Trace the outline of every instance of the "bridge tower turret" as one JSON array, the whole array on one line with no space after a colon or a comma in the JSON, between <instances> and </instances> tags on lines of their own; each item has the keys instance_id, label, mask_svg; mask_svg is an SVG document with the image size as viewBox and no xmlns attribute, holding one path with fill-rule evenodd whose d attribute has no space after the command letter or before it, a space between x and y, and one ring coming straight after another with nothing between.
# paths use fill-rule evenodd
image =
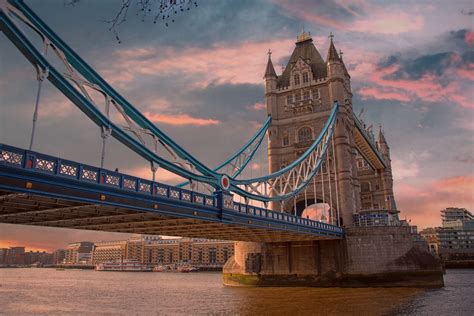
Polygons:
<instances>
[{"instance_id":1,"label":"bridge tower turret","mask_svg":"<svg viewBox=\"0 0 474 316\"><path fill-rule=\"evenodd\" d=\"M338 117L334 138L337 158L337 172L340 191L341 211L341 219L344 226L352 226L353 220L353 215L357 213L361 208L360 197L360 186L357 173L356 160L357 151L353 135L354 125L352 103L352 94L350 82L350 76L342 59L342 53L338 54L333 41L334 35L331 33L329 37L330 41L326 62L327 70L327 80L330 99L332 103L337 101L340 105L340 110Z\"/></svg>"},{"instance_id":2,"label":"bridge tower turret","mask_svg":"<svg viewBox=\"0 0 474 316\"><path fill-rule=\"evenodd\" d=\"M297 38L293 52L286 66L280 75L276 74L271 58L271 51L269 54L264 76L265 84L265 96L267 112L273 119L269 132L268 158L270 172L276 172L295 160L303 153L319 134L328 118L334 102L338 102L340 106L340 111L334 140L336 148L337 162L336 170L338 175L341 196L340 215L345 226L351 226L353 216L360 208L360 201L355 163L355 146L352 132L354 125L352 117L352 96L350 85L350 77L344 64L334 45L332 35L326 61L324 61L314 44L310 33L303 31ZM293 201L289 201L281 207L286 211L301 215L305 205L324 202L330 204L334 210L337 203L335 193L330 202L328 196L324 197L322 193L322 186L328 192L330 188L326 177L324 182L320 175L316 180L318 193L314 194L312 190L307 190L306 195L297 197L295 212ZM280 210L280 203L272 203L271 207L275 210ZM337 222L336 218L332 218L332 222Z\"/></svg>"},{"instance_id":3,"label":"bridge tower turret","mask_svg":"<svg viewBox=\"0 0 474 316\"><path fill-rule=\"evenodd\" d=\"M380 174L384 196L385 205L385 209L395 211L397 210L396 203L394 198L393 189L393 180L391 164L390 149L387 142L381 125L379 131L379 132L376 144L377 148L380 152L387 166L386 168L380 171L382 173Z\"/></svg>"},{"instance_id":4,"label":"bridge tower turret","mask_svg":"<svg viewBox=\"0 0 474 316\"><path fill-rule=\"evenodd\" d=\"M277 106L276 99L277 81L277 77L271 58L271 50L269 50L268 55L268 59L265 73L264 77L265 83L265 94L267 111L268 115L271 115L277 111L276 104Z\"/></svg>"}]
</instances>

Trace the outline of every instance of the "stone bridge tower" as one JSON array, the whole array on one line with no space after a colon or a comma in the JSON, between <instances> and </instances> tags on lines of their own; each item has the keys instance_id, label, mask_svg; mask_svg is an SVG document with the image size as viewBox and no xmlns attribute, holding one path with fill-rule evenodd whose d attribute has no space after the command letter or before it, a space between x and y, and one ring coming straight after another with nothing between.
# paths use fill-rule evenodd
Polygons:
<instances>
[{"instance_id":1,"label":"stone bridge tower","mask_svg":"<svg viewBox=\"0 0 474 316\"><path fill-rule=\"evenodd\" d=\"M296 46L282 74L277 76L272 63L270 52L265 73L265 93L267 112L274 119L269 131L269 145L268 152L270 172L275 172L293 161L307 149L319 134L328 118L335 100L339 103L340 107L334 138L336 155L339 196L333 195L333 201L326 201L335 208L337 197L340 207L340 220L344 226L352 226L353 216L360 208L360 192L356 164L356 150L353 133L354 125L352 113L352 94L349 74L340 55L335 48L332 34L330 38L330 45L325 62L317 50L309 33L303 32L297 39ZM307 199L310 204L323 201L322 196L312 190L307 190ZM300 215L305 206L304 195L298 197L296 213ZM318 177L316 181L320 192L323 184L327 193L329 184ZM283 208L288 212L294 212L293 203L289 202ZM273 204L273 208L278 210L277 206Z\"/></svg>"},{"instance_id":2,"label":"stone bridge tower","mask_svg":"<svg viewBox=\"0 0 474 316\"><path fill-rule=\"evenodd\" d=\"M303 33L297 39L296 46L283 73L278 77L269 56L265 74L267 111L274 119L269 131L269 165L270 173L279 170L296 159L314 140L322 129L329 116L333 104L336 100L340 106L334 135L336 170L339 187L339 211L345 231L344 239L278 242L236 242L234 256L228 260L223 269L224 284L232 286L320 286L324 287L339 286L420 286L435 287L443 285L441 264L416 244L408 226L400 226L398 221L379 222L373 219L373 225L360 225L362 217L365 223L383 213L392 210L394 219L397 212L393 197L389 148L381 131L376 142L362 122L353 115L350 78L341 56L337 52L331 37L327 58L325 62L314 45L309 33ZM321 202L320 190L315 193L308 189L306 197ZM300 214L299 206L304 208L304 196L299 196L295 211ZM295 207L291 200L283 209L289 213ZM364 207L361 207L361 182L363 186ZM317 185L321 188L323 181L318 176ZM366 162L370 162L371 167L367 168ZM375 217L373 212L380 212Z\"/></svg>"}]
</instances>

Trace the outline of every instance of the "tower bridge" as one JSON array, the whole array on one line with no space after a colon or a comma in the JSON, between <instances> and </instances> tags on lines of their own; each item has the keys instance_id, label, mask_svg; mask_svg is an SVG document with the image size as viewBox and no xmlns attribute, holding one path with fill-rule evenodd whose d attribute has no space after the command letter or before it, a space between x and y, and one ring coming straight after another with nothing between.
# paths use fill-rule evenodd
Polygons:
<instances>
[{"instance_id":1,"label":"tower bridge","mask_svg":"<svg viewBox=\"0 0 474 316\"><path fill-rule=\"evenodd\" d=\"M224 270L224 283L230 285L357 285L361 277L370 279L374 285L387 284L435 286L441 285L439 264L414 247L408 227L401 227L394 197L389 147L381 129L377 141L353 113L350 75L331 37L326 60L322 58L309 33L303 32L297 39L295 48L284 71L278 76L273 66L270 52L264 76L266 105L268 117L253 137L220 165L214 168L205 165L179 145L108 84L105 80L62 40L22 0L0 0L0 29L33 66L38 80L38 87L29 148L24 149L0 143L0 222L5 223L122 232L225 239L237 241L235 256L228 261ZM91 166L33 151L37 116L41 106L41 88L46 79L98 126L102 140L100 166ZM105 169L106 147L111 136L150 163L151 181ZM264 137L268 137L269 175L246 178L242 173L261 149ZM173 186L155 181L155 174L163 169L185 179L183 183ZM31 39L23 29L29 29L37 38ZM424 261L428 273L419 273Z\"/></svg>"}]
</instances>

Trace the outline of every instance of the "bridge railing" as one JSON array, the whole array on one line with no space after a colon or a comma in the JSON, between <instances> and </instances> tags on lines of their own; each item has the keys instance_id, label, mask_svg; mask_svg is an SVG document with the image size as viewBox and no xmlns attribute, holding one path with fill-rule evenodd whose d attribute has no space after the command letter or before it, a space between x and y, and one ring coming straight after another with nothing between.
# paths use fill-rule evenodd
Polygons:
<instances>
[{"instance_id":1,"label":"bridge railing","mask_svg":"<svg viewBox=\"0 0 474 316\"><path fill-rule=\"evenodd\" d=\"M253 216L282 221L312 227L335 232L343 232L342 228L340 227L313 220L308 218L304 218L290 214L282 212L276 212L271 210L258 207L251 205L234 202L234 211L245 214L253 215Z\"/></svg>"},{"instance_id":2,"label":"bridge railing","mask_svg":"<svg viewBox=\"0 0 474 316\"><path fill-rule=\"evenodd\" d=\"M77 180L88 183L93 183L115 188L122 190L157 196L212 207L216 206L215 197L213 196L178 188L164 184L143 179L113 171L47 155L2 144L0 144L0 163L6 164L25 169L30 169L39 172Z\"/></svg>"},{"instance_id":3,"label":"bridge railing","mask_svg":"<svg viewBox=\"0 0 474 316\"><path fill-rule=\"evenodd\" d=\"M218 208L217 195L208 195L128 175L117 172L43 154L3 144L0 144L0 164L8 165L19 168L56 176L66 179L73 179L81 182L114 188L118 190L127 191L169 199L216 209ZM343 234L343 228L321 222L281 212L277 212L252 205L240 203L233 201L231 211L259 218L309 227L335 233Z\"/></svg>"}]
</instances>

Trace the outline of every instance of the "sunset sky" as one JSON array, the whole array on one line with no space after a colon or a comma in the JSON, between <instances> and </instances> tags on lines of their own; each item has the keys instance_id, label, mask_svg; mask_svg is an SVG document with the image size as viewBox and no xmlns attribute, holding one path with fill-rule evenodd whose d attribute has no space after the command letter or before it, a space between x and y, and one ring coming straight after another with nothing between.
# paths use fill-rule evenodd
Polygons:
<instances>
[{"instance_id":1,"label":"sunset sky","mask_svg":"<svg viewBox=\"0 0 474 316\"><path fill-rule=\"evenodd\" d=\"M278 75L292 52L296 38L303 28L311 32L316 48L326 58L329 32L335 33L335 46L344 52L343 57L352 79L354 112L358 113L364 108L363 119L369 124L382 125L391 150L395 196L402 218L406 217L421 228L440 225L440 209L452 206L474 209L474 6L472 1L386 1L352 0L294 1L287 0L247 1L198 1L198 6L178 16L169 27L136 16L136 7L131 7L128 20L119 27L120 44L103 21L115 16L121 1L81 1L73 6L65 6L62 0L27 1L40 17L124 96L181 145L207 165L213 166L222 161L244 143L265 119L263 75L269 48ZM93 165L100 165L100 130L48 82L43 92L34 150ZM24 148L28 147L36 91L35 70L1 32L0 37L0 142ZM122 238L121 234L104 233L0 224L0 247L24 245L31 249L53 250L74 241L89 240L93 241ZM108 148L105 167L149 178L149 165L115 140ZM253 174L263 174L267 168L265 156L260 154L252 168ZM169 184L180 180L168 173L161 173L158 179Z\"/></svg>"}]
</instances>

